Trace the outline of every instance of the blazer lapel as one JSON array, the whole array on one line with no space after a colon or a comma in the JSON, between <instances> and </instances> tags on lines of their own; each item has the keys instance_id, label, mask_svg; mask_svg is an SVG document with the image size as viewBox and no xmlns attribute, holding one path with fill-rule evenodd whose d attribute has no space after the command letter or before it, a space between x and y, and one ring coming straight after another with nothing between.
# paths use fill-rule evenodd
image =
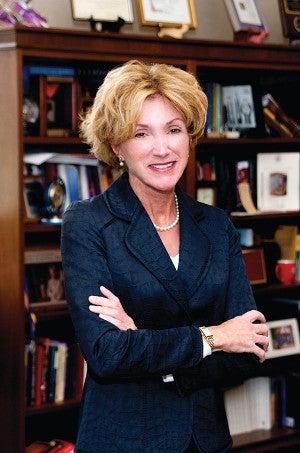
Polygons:
<instances>
[{"instance_id":1,"label":"blazer lapel","mask_svg":"<svg viewBox=\"0 0 300 453\"><path fill-rule=\"evenodd\" d=\"M200 227L203 214L200 205L177 189L180 212L180 246L179 267L177 272L147 213L132 190L126 174L121 177L103 194L110 209L115 215L128 221L128 229L125 239L127 247L162 284L189 317L188 300L201 284L206 274L210 258L211 246L209 240Z\"/></svg>"}]
</instances>

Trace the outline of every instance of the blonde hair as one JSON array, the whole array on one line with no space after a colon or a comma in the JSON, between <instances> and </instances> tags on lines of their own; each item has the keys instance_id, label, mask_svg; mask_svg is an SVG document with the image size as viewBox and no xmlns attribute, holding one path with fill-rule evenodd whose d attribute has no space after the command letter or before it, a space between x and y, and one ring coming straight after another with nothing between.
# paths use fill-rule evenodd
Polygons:
<instances>
[{"instance_id":1,"label":"blonde hair","mask_svg":"<svg viewBox=\"0 0 300 453\"><path fill-rule=\"evenodd\" d=\"M118 145L133 137L136 124L144 101L150 96L158 94L169 100L175 109L181 113L186 122L186 126L191 139L191 144L196 144L203 133L206 119L207 99L202 89L194 76L179 68L164 64L149 64L134 60L112 70L107 74L102 85L98 89L92 108L83 119L80 126L81 136L84 142L90 145L92 153L99 159L114 167L118 167L119 162L110 145Z\"/></svg>"}]
</instances>

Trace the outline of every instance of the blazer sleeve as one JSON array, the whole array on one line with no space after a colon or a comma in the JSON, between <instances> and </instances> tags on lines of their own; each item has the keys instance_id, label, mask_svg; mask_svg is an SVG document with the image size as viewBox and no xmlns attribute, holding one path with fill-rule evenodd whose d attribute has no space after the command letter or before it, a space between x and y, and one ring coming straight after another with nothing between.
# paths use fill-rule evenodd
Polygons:
<instances>
[{"instance_id":1,"label":"blazer sleeve","mask_svg":"<svg viewBox=\"0 0 300 453\"><path fill-rule=\"evenodd\" d=\"M208 387L219 387L224 389L229 386L240 384L244 380L258 375L260 365L258 357L253 354L244 353L244 354L225 353L221 351L214 353L203 360L197 367L179 370L173 374L177 389L180 394L184 396L192 393L200 389Z\"/></svg>"}]
</instances>

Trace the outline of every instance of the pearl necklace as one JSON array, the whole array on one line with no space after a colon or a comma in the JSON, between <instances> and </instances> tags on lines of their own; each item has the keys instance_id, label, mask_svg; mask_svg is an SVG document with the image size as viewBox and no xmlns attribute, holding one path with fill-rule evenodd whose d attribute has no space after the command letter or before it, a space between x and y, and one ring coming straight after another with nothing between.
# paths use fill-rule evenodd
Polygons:
<instances>
[{"instance_id":1,"label":"pearl necklace","mask_svg":"<svg viewBox=\"0 0 300 453\"><path fill-rule=\"evenodd\" d=\"M153 224L156 230L159 231L168 231L175 227L178 224L179 220L179 211L177 195L175 194L174 193L175 197L176 215L176 217L175 221L171 224L165 227L162 227L155 224Z\"/></svg>"}]
</instances>

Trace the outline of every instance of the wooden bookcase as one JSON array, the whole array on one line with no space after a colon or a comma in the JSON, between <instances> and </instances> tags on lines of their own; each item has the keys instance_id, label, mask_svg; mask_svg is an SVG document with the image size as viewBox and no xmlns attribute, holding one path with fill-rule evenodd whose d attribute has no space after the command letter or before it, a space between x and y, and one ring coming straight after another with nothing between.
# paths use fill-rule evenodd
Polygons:
<instances>
[{"instance_id":1,"label":"wooden bookcase","mask_svg":"<svg viewBox=\"0 0 300 453\"><path fill-rule=\"evenodd\" d=\"M299 121L300 117L294 89L296 83L300 83L300 52L298 47L208 41L161 39L154 37L53 29L36 29L19 26L0 29L0 154L1 234L0 297L1 337L0 341L1 381L0 389L1 427L0 450L13 453L24 452L24 445L36 438L48 439L58 437L74 440L80 399L75 397L61 404L44 405L38 408L27 408L25 402L24 338L24 254L29 246L41 247L59 245L60 227L24 222L23 181L23 156L25 152L41 149L54 152L85 151L78 137L72 133L66 136L25 135L23 129L22 109L23 103L23 69L25 65L51 65L74 68L80 76L81 88L79 95L79 104L90 100L90 93L84 88L85 80L92 74L95 85L101 83L101 78L107 70L130 59L161 62L177 65L197 75L201 82L212 81L223 83L249 83L261 90L274 90L283 106ZM182 181L183 188L192 196L196 197L196 158L201 151L230 159L254 157L257 152L300 151L300 139L267 138L260 135L237 140L204 138L192 154ZM235 441L236 451L273 451L278 442L285 447L300 446L299 432L292 430L266 432L240 436ZM37 311L38 331L43 335L60 335L65 339L73 339L73 332L66 308L52 309ZM237 225L257 229L264 238L271 238L275 228L282 222L299 225L300 212L272 216L233 218ZM258 298L275 294L296 297L300 297L300 285L284 288L279 285L254 290ZM77 89L72 82L72 92Z\"/></svg>"}]
</instances>

